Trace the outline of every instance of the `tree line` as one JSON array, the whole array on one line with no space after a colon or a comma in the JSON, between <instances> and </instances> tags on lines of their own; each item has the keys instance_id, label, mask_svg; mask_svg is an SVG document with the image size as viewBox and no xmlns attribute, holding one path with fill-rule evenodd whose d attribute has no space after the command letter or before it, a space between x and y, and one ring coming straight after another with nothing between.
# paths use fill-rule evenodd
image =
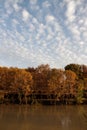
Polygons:
<instances>
[{"instance_id":1,"label":"tree line","mask_svg":"<svg viewBox=\"0 0 87 130\"><path fill-rule=\"evenodd\" d=\"M53 102L56 101L59 103L69 103L71 100L71 103L76 103L80 104L83 103L87 103L87 67L86 65L72 64L66 65L64 69L50 68L50 67L47 63L46 65L42 64L35 68L28 67L28 68L23 69L11 67L10 68L6 67L0 67L0 102L2 103L6 102L17 103L35 103L36 101L42 103L43 103L44 99L45 101L49 99L54 99ZM49 102L51 101L53 100L49 100Z\"/></svg>"}]
</instances>

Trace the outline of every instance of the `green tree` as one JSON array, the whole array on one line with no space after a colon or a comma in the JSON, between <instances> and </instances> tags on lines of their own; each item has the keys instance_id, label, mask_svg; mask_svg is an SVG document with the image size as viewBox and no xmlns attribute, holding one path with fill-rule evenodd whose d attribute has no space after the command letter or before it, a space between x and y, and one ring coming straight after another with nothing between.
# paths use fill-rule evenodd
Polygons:
<instances>
[{"instance_id":1,"label":"green tree","mask_svg":"<svg viewBox=\"0 0 87 130\"><path fill-rule=\"evenodd\" d=\"M82 104L83 102L84 90L84 85L83 80L80 80L78 83L78 88L76 98L78 104Z\"/></svg>"},{"instance_id":2,"label":"green tree","mask_svg":"<svg viewBox=\"0 0 87 130\"><path fill-rule=\"evenodd\" d=\"M65 65L65 70L70 70L74 72L75 72L79 79L83 79L83 74L81 69L81 65L77 64L70 64L66 66Z\"/></svg>"}]
</instances>

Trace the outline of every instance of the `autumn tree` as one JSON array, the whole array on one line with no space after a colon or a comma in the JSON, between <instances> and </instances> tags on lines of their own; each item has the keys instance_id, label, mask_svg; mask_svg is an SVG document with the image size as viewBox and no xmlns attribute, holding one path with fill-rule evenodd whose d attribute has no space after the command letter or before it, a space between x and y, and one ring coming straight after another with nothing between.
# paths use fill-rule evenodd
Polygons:
<instances>
[{"instance_id":1,"label":"autumn tree","mask_svg":"<svg viewBox=\"0 0 87 130\"><path fill-rule=\"evenodd\" d=\"M76 85L77 77L75 73L73 71L69 70L65 70L65 83L64 87L65 93L75 95L77 90Z\"/></svg>"},{"instance_id":2,"label":"autumn tree","mask_svg":"<svg viewBox=\"0 0 87 130\"><path fill-rule=\"evenodd\" d=\"M44 65L43 64L37 67L35 73L34 71L33 80L34 78L33 90L41 92L46 91L47 91L48 87L47 86L47 82L50 69L49 65L48 64Z\"/></svg>"},{"instance_id":3,"label":"autumn tree","mask_svg":"<svg viewBox=\"0 0 87 130\"><path fill-rule=\"evenodd\" d=\"M22 69L10 67L11 68L5 67L0 67L0 88L1 92L14 94L15 92L18 97L21 104L23 100L23 102L27 103L27 100L30 92L35 94L36 93L40 94L41 98L43 94L44 93L49 95L54 95L55 97L57 96L62 102L61 98L62 99L68 96L70 98L74 96L78 104L79 103L83 103L83 98L87 98L87 67L86 65L70 64L66 66L65 65L65 70L57 69L55 68L53 69L52 70L48 64L45 65L43 64L35 68L31 67L33 68L30 67L26 69ZM65 94L65 97L64 96Z\"/></svg>"},{"instance_id":4,"label":"autumn tree","mask_svg":"<svg viewBox=\"0 0 87 130\"><path fill-rule=\"evenodd\" d=\"M52 69L50 72L48 83L49 91L57 95L57 97L60 97L62 93L64 82L65 78L64 75L64 71L59 69Z\"/></svg>"},{"instance_id":5,"label":"autumn tree","mask_svg":"<svg viewBox=\"0 0 87 130\"><path fill-rule=\"evenodd\" d=\"M20 69L15 68L13 71L15 72L15 75L12 76L14 76L13 81L12 87L17 91L19 95L20 102L21 104L21 95L23 94L25 98L25 102L27 103L27 98L26 98L28 94L31 90L32 84L32 77L30 73L25 71L26 70Z\"/></svg>"},{"instance_id":6,"label":"autumn tree","mask_svg":"<svg viewBox=\"0 0 87 130\"><path fill-rule=\"evenodd\" d=\"M8 90L9 89L8 85L7 81L8 83L8 68L6 67L0 67L0 90Z\"/></svg>"}]
</instances>

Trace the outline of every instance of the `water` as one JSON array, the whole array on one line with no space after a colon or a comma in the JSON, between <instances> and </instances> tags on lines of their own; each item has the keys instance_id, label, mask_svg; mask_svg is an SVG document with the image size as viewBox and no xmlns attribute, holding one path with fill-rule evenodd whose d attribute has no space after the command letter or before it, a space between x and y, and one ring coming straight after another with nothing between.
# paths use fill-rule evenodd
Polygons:
<instances>
[{"instance_id":1,"label":"water","mask_svg":"<svg viewBox=\"0 0 87 130\"><path fill-rule=\"evenodd\" d=\"M1 105L0 108L0 130L87 130L87 106L28 106L12 105L14 106L8 105Z\"/></svg>"}]
</instances>

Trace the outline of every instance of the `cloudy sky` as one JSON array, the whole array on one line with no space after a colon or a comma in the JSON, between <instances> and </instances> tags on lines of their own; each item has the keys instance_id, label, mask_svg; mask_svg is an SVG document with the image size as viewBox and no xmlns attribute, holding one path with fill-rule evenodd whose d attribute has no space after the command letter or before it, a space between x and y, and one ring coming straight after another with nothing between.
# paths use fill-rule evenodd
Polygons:
<instances>
[{"instance_id":1,"label":"cloudy sky","mask_svg":"<svg viewBox=\"0 0 87 130\"><path fill-rule=\"evenodd\" d=\"M52 67L62 68L68 64L70 63L87 64L87 0L0 0L0 66L4 66L25 67L35 67L41 64L48 64Z\"/></svg>"}]
</instances>

